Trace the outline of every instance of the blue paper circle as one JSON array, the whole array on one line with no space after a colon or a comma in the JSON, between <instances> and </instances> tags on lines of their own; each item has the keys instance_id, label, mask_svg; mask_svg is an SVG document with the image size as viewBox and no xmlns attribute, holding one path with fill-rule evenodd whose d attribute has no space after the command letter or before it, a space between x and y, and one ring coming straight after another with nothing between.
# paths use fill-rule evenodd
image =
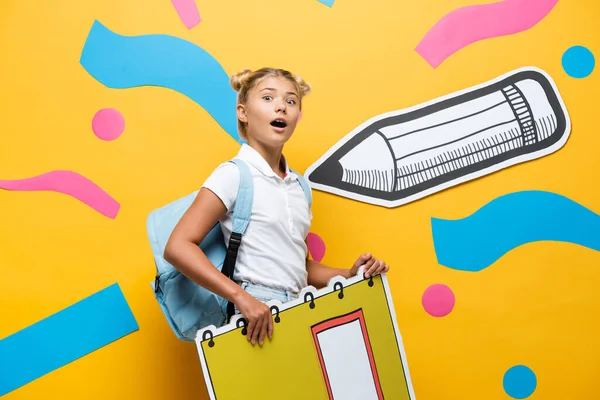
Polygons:
<instances>
[{"instance_id":1,"label":"blue paper circle","mask_svg":"<svg viewBox=\"0 0 600 400\"><path fill-rule=\"evenodd\" d=\"M575 78L584 78L591 74L595 66L595 59L593 53L585 47L581 46L574 46L565 51L562 57L562 64L563 68L568 75Z\"/></svg>"},{"instance_id":2,"label":"blue paper circle","mask_svg":"<svg viewBox=\"0 0 600 400\"><path fill-rule=\"evenodd\" d=\"M503 386L506 393L513 398L518 399L524 399L530 396L535 391L537 384L536 376L532 370L526 366L522 365L517 365L510 368L505 374L503 380Z\"/></svg>"}]
</instances>

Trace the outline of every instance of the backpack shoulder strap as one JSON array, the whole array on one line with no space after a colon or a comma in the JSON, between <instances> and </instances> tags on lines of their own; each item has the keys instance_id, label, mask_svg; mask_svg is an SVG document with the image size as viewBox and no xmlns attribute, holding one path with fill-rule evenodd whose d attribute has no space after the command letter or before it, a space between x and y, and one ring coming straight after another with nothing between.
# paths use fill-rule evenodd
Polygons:
<instances>
[{"instance_id":1,"label":"backpack shoulder strap","mask_svg":"<svg viewBox=\"0 0 600 400\"><path fill-rule=\"evenodd\" d=\"M242 237L246 230L250 221L253 199L253 178L250 170L245 162L237 157L229 161L238 166L240 174L238 189L233 212L232 230L227 248L226 256L221 271L225 275L232 280L239 248L241 244ZM228 301L227 308L227 322L234 313L234 304Z\"/></svg>"},{"instance_id":2,"label":"backpack shoulder strap","mask_svg":"<svg viewBox=\"0 0 600 400\"><path fill-rule=\"evenodd\" d=\"M297 177L297 181L298 181L303 190L307 200L310 208L312 205L312 196L311 189L307 182L302 175L295 171L290 168L290 171L294 173Z\"/></svg>"},{"instance_id":3,"label":"backpack shoulder strap","mask_svg":"<svg viewBox=\"0 0 600 400\"><path fill-rule=\"evenodd\" d=\"M233 214L233 218L232 231L241 235L245 233L250 220L253 200L253 178L250 170L245 162L237 157L229 161L239 166L240 177L236 199Z\"/></svg>"}]
</instances>

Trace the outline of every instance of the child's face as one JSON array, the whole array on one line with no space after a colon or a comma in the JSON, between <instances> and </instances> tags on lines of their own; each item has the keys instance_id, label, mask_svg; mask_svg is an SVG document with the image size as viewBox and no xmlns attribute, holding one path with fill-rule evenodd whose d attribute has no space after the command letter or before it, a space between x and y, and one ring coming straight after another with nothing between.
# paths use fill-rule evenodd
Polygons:
<instances>
[{"instance_id":1,"label":"child's face","mask_svg":"<svg viewBox=\"0 0 600 400\"><path fill-rule=\"evenodd\" d=\"M298 120L300 109L300 100L295 85L287 79L278 77L268 77L260 81L250 92L245 105L238 105L238 118L247 123L246 130L248 141L256 141L267 147L281 147L290 138L294 131Z\"/></svg>"}]
</instances>

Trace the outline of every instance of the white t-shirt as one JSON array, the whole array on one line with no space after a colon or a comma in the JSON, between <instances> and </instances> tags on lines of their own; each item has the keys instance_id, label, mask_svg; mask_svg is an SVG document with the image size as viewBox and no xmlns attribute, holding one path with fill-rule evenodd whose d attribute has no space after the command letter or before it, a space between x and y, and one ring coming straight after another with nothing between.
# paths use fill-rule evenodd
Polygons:
<instances>
[{"instance_id":1,"label":"white t-shirt","mask_svg":"<svg viewBox=\"0 0 600 400\"><path fill-rule=\"evenodd\" d=\"M254 188L254 195L251 218L239 248L233 279L238 282L242 281L297 293L307 285L306 257L308 250L305 241L310 228L312 214L305 195L294 173L290 171L286 161L287 176L283 179L276 175L259 153L247 144L243 144L236 156L246 162L253 176ZM227 208L227 212L220 221L226 244L228 244L232 228L232 218L239 180L239 171L236 165L226 161L217 167L202 186L210 190L218 196Z\"/></svg>"}]
</instances>

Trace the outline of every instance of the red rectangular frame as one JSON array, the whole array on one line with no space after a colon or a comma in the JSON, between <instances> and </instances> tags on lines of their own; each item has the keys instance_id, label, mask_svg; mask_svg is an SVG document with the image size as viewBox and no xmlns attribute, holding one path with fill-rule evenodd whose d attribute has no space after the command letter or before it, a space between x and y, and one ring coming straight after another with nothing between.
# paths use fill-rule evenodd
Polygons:
<instances>
[{"instance_id":1,"label":"red rectangular frame","mask_svg":"<svg viewBox=\"0 0 600 400\"><path fill-rule=\"evenodd\" d=\"M334 400L332 391L324 362L320 344L317 335L321 332L336 327L353 322L358 320L360 324L368 356L372 374L379 400L383 400L384 399L371 346L362 309L359 309L348 314L343 315L326 320L312 326L311 329L319 358L321 367L326 384L330 400Z\"/></svg>"}]
</instances>

